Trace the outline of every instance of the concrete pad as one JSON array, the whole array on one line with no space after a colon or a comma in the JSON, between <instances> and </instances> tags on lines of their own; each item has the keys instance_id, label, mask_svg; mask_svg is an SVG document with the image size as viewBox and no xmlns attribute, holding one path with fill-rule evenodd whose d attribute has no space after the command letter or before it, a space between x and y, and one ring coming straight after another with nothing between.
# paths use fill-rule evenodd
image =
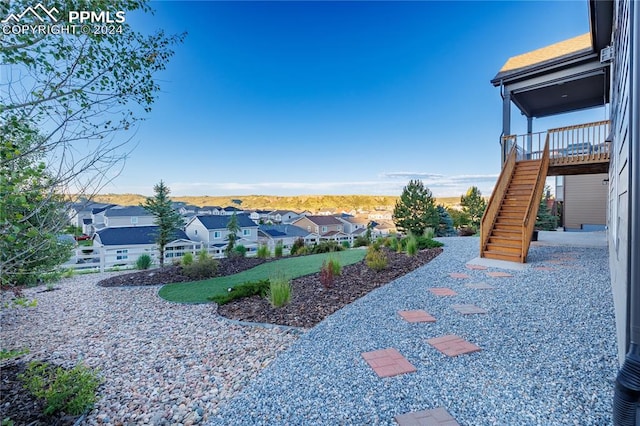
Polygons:
<instances>
[{"instance_id":1,"label":"concrete pad","mask_svg":"<svg viewBox=\"0 0 640 426\"><path fill-rule=\"evenodd\" d=\"M517 262L511 262L507 261L484 258L477 257L466 263L468 264L485 266L491 268L514 270L520 271L528 268L528 264L525 264Z\"/></svg>"},{"instance_id":2,"label":"concrete pad","mask_svg":"<svg viewBox=\"0 0 640 426\"><path fill-rule=\"evenodd\" d=\"M607 247L607 235L606 231L585 232L544 231L538 231L538 241L530 243L533 246L562 246L585 247Z\"/></svg>"}]
</instances>

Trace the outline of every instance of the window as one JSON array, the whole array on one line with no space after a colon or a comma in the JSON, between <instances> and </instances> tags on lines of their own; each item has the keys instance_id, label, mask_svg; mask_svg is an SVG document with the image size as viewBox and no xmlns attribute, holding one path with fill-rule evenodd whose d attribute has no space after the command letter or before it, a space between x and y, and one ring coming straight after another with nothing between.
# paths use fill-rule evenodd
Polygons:
<instances>
[{"instance_id":1,"label":"window","mask_svg":"<svg viewBox=\"0 0 640 426\"><path fill-rule=\"evenodd\" d=\"M249 229L243 229L243 236L251 236L251 230Z\"/></svg>"},{"instance_id":2,"label":"window","mask_svg":"<svg viewBox=\"0 0 640 426\"><path fill-rule=\"evenodd\" d=\"M218 239L221 238L221 231L214 231L214 239Z\"/></svg>"},{"instance_id":3,"label":"window","mask_svg":"<svg viewBox=\"0 0 640 426\"><path fill-rule=\"evenodd\" d=\"M197 228L194 232L194 236L195 234L197 237L198 233Z\"/></svg>"},{"instance_id":4,"label":"window","mask_svg":"<svg viewBox=\"0 0 640 426\"><path fill-rule=\"evenodd\" d=\"M128 259L128 254L127 256L128 250L126 249L121 249L123 250L118 250L116 251L117 257L116 255L116 260L124 260Z\"/></svg>"},{"instance_id":5,"label":"window","mask_svg":"<svg viewBox=\"0 0 640 426\"><path fill-rule=\"evenodd\" d=\"M327 226L322 226L322 231L323 233L327 232Z\"/></svg>"},{"instance_id":6,"label":"window","mask_svg":"<svg viewBox=\"0 0 640 426\"><path fill-rule=\"evenodd\" d=\"M132 216L130 220L131 220L131 224L137 224L138 222L138 217L134 217Z\"/></svg>"},{"instance_id":7,"label":"window","mask_svg":"<svg viewBox=\"0 0 640 426\"><path fill-rule=\"evenodd\" d=\"M337 230L340 231L342 231L342 227L340 224L338 227L337 225Z\"/></svg>"}]
</instances>

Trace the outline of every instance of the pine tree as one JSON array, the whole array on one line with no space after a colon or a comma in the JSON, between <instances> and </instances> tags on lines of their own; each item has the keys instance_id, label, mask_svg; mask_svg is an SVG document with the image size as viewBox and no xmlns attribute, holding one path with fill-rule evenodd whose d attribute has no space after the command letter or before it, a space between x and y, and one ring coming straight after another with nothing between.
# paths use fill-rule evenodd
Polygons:
<instances>
[{"instance_id":1,"label":"pine tree","mask_svg":"<svg viewBox=\"0 0 640 426\"><path fill-rule=\"evenodd\" d=\"M427 227L438 228L439 220L439 215L435 205L435 201L430 190L419 180L412 180L404 188L399 200L396 203L393 214L394 222L399 230L417 235L422 235Z\"/></svg>"},{"instance_id":2,"label":"pine tree","mask_svg":"<svg viewBox=\"0 0 640 426\"><path fill-rule=\"evenodd\" d=\"M548 206L548 200L551 200L550 193L550 189L547 187L545 187L545 193L541 199L539 207L535 225L535 229L540 230L553 231L557 229L557 217L552 214Z\"/></svg>"},{"instance_id":3,"label":"pine tree","mask_svg":"<svg viewBox=\"0 0 640 426\"><path fill-rule=\"evenodd\" d=\"M179 213L173 209L171 200L167 197L170 191L162 180L154 186L154 190L155 196L147 198L145 202L140 206L153 213L155 217L154 223L158 228L155 241L158 246L160 257L160 266L164 267L164 260L165 246L174 239L176 229L181 228L184 224L183 220Z\"/></svg>"},{"instance_id":4,"label":"pine tree","mask_svg":"<svg viewBox=\"0 0 640 426\"><path fill-rule=\"evenodd\" d=\"M439 223L438 227L436 231L436 236L441 237L445 237L457 235L453 225L453 219L449 214L446 208L442 205L437 205L437 209L439 216Z\"/></svg>"},{"instance_id":5,"label":"pine tree","mask_svg":"<svg viewBox=\"0 0 640 426\"><path fill-rule=\"evenodd\" d=\"M480 191L477 187L473 186L467 190L466 195L461 195L461 203L463 210L469 216L472 225L477 228L479 227L487 204Z\"/></svg>"}]
</instances>

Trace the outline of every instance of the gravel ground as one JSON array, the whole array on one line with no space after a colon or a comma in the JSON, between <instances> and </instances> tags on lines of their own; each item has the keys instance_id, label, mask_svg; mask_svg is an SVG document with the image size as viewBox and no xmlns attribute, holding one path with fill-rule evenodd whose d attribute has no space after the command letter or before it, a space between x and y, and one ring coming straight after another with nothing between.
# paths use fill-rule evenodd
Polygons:
<instances>
[{"instance_id":1,"label":"gravel ground","mask_svg":"<svg viewBox=\"0 0 640 426\"><path fill-rule=\"evenodd\" d=\"M614 318L606 248L532 247L529 256L530 266L523 271L510 271L514 278L490 278L482 271L466 271L464 263L477 255L477 238L448 238L442 254L425 266L369 294L334 314L302 336L210 420L213 425L394 424L394 415L443 406L463 425L610 425L613 388L617 367ZM363 362L361 352L396 347L417 369L416 373L381 379ZM481 352L449 358L436 351L425 340L448 334L456 334L480 346ZM424 309L437 318L436 324L410 324L399 318L397 310ZM488 314L463 316L451 309L451 304L472 303L487 310ZM459 294L453 297L435 297L426 289L430 287L451 287ZM494 285L494 290L480 290L464 287L468 282ZM465 272L472 278L465 280L449 278L451 272ZM541 266L555 268L548 271L534 270Z\"/></svg>"},{"instance_id":2,"label":"gravel ground","mask_svg":"<svg viewBox=\"0 0 640 426\"><path fill-rule=\"evenodd\" d=\"M80 361L99 369L104 380L99 401L83 423L88 425L103 424L126 425L149 424L199 424L216 414L220 405L227 401L241 389L281 351L297 339L299 333L275 328L262 328L233 325L217 316L214 304L194 305L171 304L157 297L159 287L103 288L95 284L107 274L79 275L58 283L56 291L42 292L43 287L25 290L24 296L39 301L36 308L16 307L7 309L4 304L10 299L11 293L3 293L0 305L0 340L2 349L29 348L31 352L23 360L44 359L61 365L70 366Z\"/></svg>"}]
</instances>

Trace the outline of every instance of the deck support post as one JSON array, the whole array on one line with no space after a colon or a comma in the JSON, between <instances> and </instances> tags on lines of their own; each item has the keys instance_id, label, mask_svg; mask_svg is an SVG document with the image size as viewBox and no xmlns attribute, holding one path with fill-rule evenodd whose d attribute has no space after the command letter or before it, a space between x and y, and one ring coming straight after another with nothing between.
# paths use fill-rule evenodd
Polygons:
<instances>
[{"instance_id":1,"label":"deck support post","mask_svg":"<svg viewBox=\"0 0 640 426\"><path fill-rule=\"evenodd\" d=\"M503 123L502 136L507 136L511 134L510 123L511 125L511 92L505 88L503 96ZM502 161L503 166L511 149L510 143L505 143L504 140L501 140L502 153L501 157Z\"/></svg>"},{"instance_id":2,"label":"deck support post","mask_svg":"<svg viewBox=\"0 0 640 426\"><path fill-rule=\"evenodd\" d=\"M533 151L532 144L533 122L533 117L527 116L527 148L526 150L527 154L527 158L531 159L531 154Z\"/></svg>"}]
</instances>

